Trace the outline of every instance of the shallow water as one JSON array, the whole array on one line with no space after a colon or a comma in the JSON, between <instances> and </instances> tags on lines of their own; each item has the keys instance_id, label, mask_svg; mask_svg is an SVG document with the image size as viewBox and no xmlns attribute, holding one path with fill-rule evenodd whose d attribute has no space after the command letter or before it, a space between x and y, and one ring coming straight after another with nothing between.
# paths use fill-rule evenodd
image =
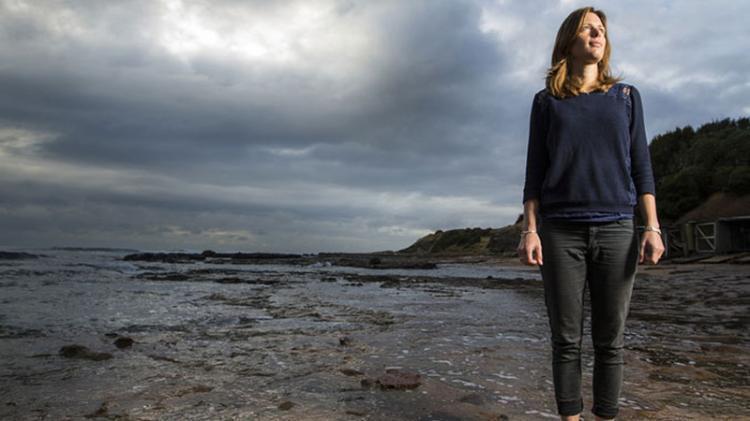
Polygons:
<instances>
[{"instance_id":1,"label":"shallow water","mask_svg":"<svg viewBox=\"0 0 750 421\"><path fill-rule=\"evenodd\" d=\"M0 261L0 419L60 419L97 415L132 419L447 420L556 419L546 314L538 270L528 267L501 267L453 264L430 270L381 270L327 266L172 264L121 261L123 253L52 250L32 251L46 255L38 260ZM718 419L750 416L746 404L750 395L749 365L750 333L747 328L750 284L745 266L676 266L673 271L642 269L637 280L627 332L626 375L619 419L704 419L707 413ZM414 389L388 390L362 385L364 379L378 379L389 367L418 372L422 383ZM588 317L584 326L584 416L590 419L592 356ZM82 344L94 351L111 353L113 358L102 361L63 358L57 354L61 345ZM136 344L123 350L113 346L114 334L132 338Z\"/></svg>"}]
</instances>

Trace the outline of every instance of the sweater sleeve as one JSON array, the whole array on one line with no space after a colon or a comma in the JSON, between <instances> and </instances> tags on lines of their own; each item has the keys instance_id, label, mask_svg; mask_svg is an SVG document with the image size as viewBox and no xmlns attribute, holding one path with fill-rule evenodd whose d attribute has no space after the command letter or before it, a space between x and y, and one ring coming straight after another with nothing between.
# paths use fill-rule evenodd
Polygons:
<instances>
[{"instance_id":1,"label":"sweater sleeve","mask_svg":"<svg viewBox=\"0 0 750 421\"><path fill-rule=\"evenodd\" d=\"M632 85L630 86L631 104L632 108L630 126L631 148L631 174L636 190L638 196L647 193L655 194L655 185L648 144L645 129L643 108L639 91Z\"/></svg>"},{"instance_id":2,"label":"sweater sleeve","mask_svg":"<svg viewBox=\"0 0 750 421\"><path fill-rule=\"evenodd\" d=\"M545 177L549 159L546 144L546 140L548 129L548 123L547 108L543 102L546 98L542 95L543 91L537 93L534 97L531 108L526 162L525 179L525 183L523 191L523 203L530 199L539 199L541 194L541 188Z\"/></svg>"}]
</instances>

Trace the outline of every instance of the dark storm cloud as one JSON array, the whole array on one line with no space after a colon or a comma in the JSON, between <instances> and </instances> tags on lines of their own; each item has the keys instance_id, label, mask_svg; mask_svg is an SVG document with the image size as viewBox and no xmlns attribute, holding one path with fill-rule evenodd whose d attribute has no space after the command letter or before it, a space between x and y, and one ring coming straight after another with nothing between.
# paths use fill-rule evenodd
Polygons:
<instances>
[{"instance_id":1,"label":"dark storm cloud","mask_svg":"<svg viewBox=\"0 0 750 421\"><path fill-rule=\"evenodd\" d=\"M212 247L287 250L367 250L404 247L427 231L465 226L496 226L512 223L521 211L520 198L531 95L540 88L558 24L578 3L477 1L284 1L5 2L0 4L0 149L2 245L43 245L67 243L140 247ZM615 50L614 62L643 93L649 136L682 125L750 112L747 71L750 63L740 52L748 37L739 19L745 7L731 2L712 8L699 2L681 2L679 9L665 2L639 12L633 5L606 4Z\"/></svg>"},{"instance_id":2,"label":"dark storm cloud","mask_svg":"<svg viewBox=\"0 0 750 421\"><path fill-rule=\"evenodd\" d=\"M154 52L142 38L126 45L112 33L96 34L101 37L59 41L60 49L49 51L48 46L29 45L39 51L31 75L28 67L11 67L0 72L0 89L8 93L0 107L6 118L59 133L59 139L44 148L50 158L81 162L155 166L181 162L243 160L254 158L238 151L251 146L302 147L312 144L364 143L389 153L388 162L402 155L397 152L444 155L475 153L457 140L461 130L487 118L490 112L477 97L486 94L487 82L502 69L494 42L478 30L479 7L453 1L433 5L413 2L375 13L372 27L379 39L363 70L365 82L350 94L335 92L345 86L313 87L311 96L304 93L304 85L316 83L316 67L326 63L303 63L299 67L257 70L238 59L206 50L189 58L188 63L176 63L177 59ZM90 12L79 19L83 26L101 17ZM17 98L23 98L23 107L18 107ZM337 160L345 161L349 158L342 154ZM336 102L329 98L340 95Z\"/></svg>"}]
</instances>

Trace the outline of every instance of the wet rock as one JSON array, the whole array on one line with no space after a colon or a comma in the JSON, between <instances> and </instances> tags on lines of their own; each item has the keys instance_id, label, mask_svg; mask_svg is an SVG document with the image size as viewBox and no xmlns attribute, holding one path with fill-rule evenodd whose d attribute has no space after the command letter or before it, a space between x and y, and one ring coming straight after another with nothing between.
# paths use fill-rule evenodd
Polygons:
<instances>
[{"instance_id":1,"label":"wet rock","mask_svg":"<svg viewBox=\"0 0 750 421\"><path fill-rule=\"evenodd\" d=\"M123 261L143 261L154 262L177 263L191 263L197 261L201 261L205 260L205 257L199 254L183 253L133 253L135 254L130 254L123 257Z\"/></svg>"},{"instance_id":2,"label":"wet rock","mask_svg":"<svg viewBox=\"0 0 750 421\"><path fill-rule=\"evenodd\" d=\"M278 405L278 408L282 410L288 410L292 408L295 404L293 402L289 401L284 401Z\"/></svg>"},{"instance_id":3,"label":"wet rock","mask_svg":"<svg viewBox=\"0 0 750 421\"><path fill-rule=\"evenodd\" d=\"M489 421L509 421L510 418L506 415L504 414L501 414L497 415L492 415L486 420ZM584 420L583 416L579 419Z\"/></svg>"},{"instance_id":4,"label":"wet rock","mask_svg":"<svg viewBox=\"0 0 750 421\"><path fill-rule=\"evenodd\" d=\"M102 402L99 408L93 412L85 415L85 419L86 418L109 417L108 410L108 406L107 402Z\"/></svg>"},{"instance_id":5,"label":"wet rock","mask_svg":"<svg viewBox=\"0 0 750 421\"><path fill-rule=\"evenodd\" d=\"M40 256L23 252L18 252L0 251L0 260L14 260L31 259L35 259Z\"/></svg>"},{"instance_id":6,"label":"wet rock","mask_svg":"<svg viewBox=\"0 0 750 421\"><path fill-rule=\"evenodd\" d=\"M223 278L215 280L215 282L223 284L236 284L244 282L243 280L237 277L225 277L227 278Z\"/></svg>"},{"instance_id":7,"label":"wet rock","mask_svg":"<svg viewBox=\"0 0 750 421\"><path fill-rule=\"evenodd\" d=\"M352 376L363 375L364 373L358 370L350 368L343 368L339 370L342 373L348 376Z\"/></svg>"},{"instance_id":8,"label":"wet rock","mask_svg":"<svg viewBox=\"0 0 750 421\"><path fill-rule=\"evenodd\" d=\"M421 385L421 376L416 372L405 370L398 368L391 368L386 369L386 373L375 379L375 384L379 385L381 389L394 389L398 390L415 388Z\"/></svg>"},{"instance_id":9,"label":"wet rock","mask_svg":"<svg viewBox=\"0 0 750 421\"><path fill-rule=\"evenodd\" d=\"M122 330L126 332L190 332L190 327L186 325L174 325L152 324L134 324L124 327Z\"/></svg>"},{"instance_id":10,"label":"wet rock","mask_svg":"<svg viewBox=\"0 0 750 421\"><path fill-rule=\"evenodd\" d=\"M7 338L13 338L36 337L42 337L46 336L41 330L37 329L26 329L12 326L0 325L0 339Z\"/></svg>"},{"instance_id":11,"label":"wet rock","mask_svg":"<svg viewBox=\"0 0 750 421\"><path fill-rule=\"evenodd\" d=\"M426 260L428 258L421 256L391 254L353 253L318 253L317 260L331 263L336 266L340 266L359 267L375 269L393 269L397 268L408 269L433 269L437 268L437 264L432 259Z\"/></svg>"},{"instance_id":12,"label":"wet rock","mask_svg":"<svg viewBox=\"0 0 750 421\"><path fill-rule=\"evenodd\" d=\"M114 344L117 348L122 349L130 347L133 345L134 341L132 338L128 337L118 337L114 342Z\"/></svg>"},{"instance_id":13,"label":"wet rock","mask_svg":"<svg viewBox=\"0 0 750 421\"><path fill-rule=\"evenodd\" d=\"M361 416L365 416L369 413L367 411L361 410L360 410L349 409L344 412L349 415Z\"/></svg>"},{"instance_id":14,"label":"wet rock","mask_svg":"<svg viewBox=\"0 0 750 421\"><path fill-rule=\"evenodd\" d=\"M166 273L164 274L160 273L147 272L134 276L139 279L144 279L158 281L185 281L190 279L190 277L184 274L180 273Z\"/></svg>"},{"instance_id":15,"label":"wet rock","mask_svg":"<svg viewBox=\"0 0 750 421\"><path fill-rule=\"evenodd\" d=\"M322 319L321 314L317 311L312 310L309 308L299 308L277 307L267 307L266 310L269 315L276 319L291 318L314 317L312 318Z\"/></svg>"},{"instance_id":16,"label":"wet rock","mask_svg":"<svg viewBox=\"0 0 750 421\"><path fill-rule=\"evenodd\" d=\"M239 370L238 373L247 376L271 377L273 377L277 375L277 373L271 372L267 372L259 371L255 369L251 368L247 368L245 369Z\"/></svg>"},{"instance_id":17,"label":"wet rock","mask_svg":"<svg viewBox=\"0 0 750 421\"><path fill-rule=\"evenodd\" d=\"M157 361L165 361L175 363L180 363L180 361L173 358L161 355L155 354L147 354L147 356Z\"/></svg>"},{"instance_id":18,"label":"wet rock","mask_svg":"<svg viewBox=\"0 0 750 421\"><path fill-rule=\"evenodd\" d=\"M206 296L206 299L213 300L217 300L222 301L227 300L227 297L224 295L220 293L213 293L208 296Z\"/></svg>"},{"instance_id":19,"label":"wet rock","mask_svg":"<svg viewBox=\"0 0 750 421\"><path fill-rule=\"evenodd\" d=\"M237 259L279 259L300 258L304 256L300 254L288 253L255 252L248 253L246 252L238 252L234 253L215 253L217 257Z\"/></svg>"},{"instance_id":20,"label":"wet rock","mask_svg":"<svg viewBox=\"0 0 750 421\"><path fill-rule=\"evenodd\" d=\"M447 412L441 411L437 411L431 413L424 417L419 419L419 421L435 420L448 421L464 421L465 419L464 417L452 414Z\"/></svg>"},{"instance_id":21,"label":"wet rock","mask_svg":"<svg viewBox=\"0 0 750 421\"><path fill-rule=\"evenodd\" d=\"M58 353L61 356L68 358L73 358L88 359L97 361L111 359L112 355L108 353L102 352L97 352L93 351L82 345L75 344L71 345L68 345L61 347Z\"/></svg>"},{"instance_id":22,"label":"wet rock","mask_svg":"<svg viewBox=\"0 0 750 421\"><path fill-rule=\"evenodd\" d=\"M234 253L219 253L209 250L207 250L199 254L195 253L135 253L124 256L122 260L129 261L143 261L154 262L177 263L191 263L208 259L227 259L232 261L232 263L239 263L243 261L249 261L287 259L298 259L304 256L297 254L267 253L260 252L258 253L244 253L240 252Z\"/></svg>"},{"instance_id":23,"label":"wet rock","mask_svg":"<svg viewBox=\"0 0 750 421\"><path fill-rule=\"evenodd\" d=\"M212 391L213 387L205 385L199 384L198 385L194 385L187 388L182 389L175 392L176 396L180 397L191 394L198 393L206 393Z\"/></svg>"},{"instance_id":24,"label":"wet rock","mask_svg":"<svg viewBox=\"0 0 750 421\"><path fill-rule=\"evenodd\" d=\"M260 278L251 280L244 281L247 283L263 285L276 285L281 283L282 281L274 279L265 279Z\"/></svg>"},{"instance_id":25,"label":"wet rock","mask_svg":"<svg viewBox=\"0 0 750 421\"><path fill-rule=\"evenodd\" d=\"M382 288L396 288L400 286L401 284L400 280L395 278L389 278L384 280L380 286Z\"/></svg>"},{"instance_id":26,"label":"wet rock","mask_svg":"<svg viewBox=\"0 0 750 421\"><path fill-rule=\"evenodd\" d=\"M482 405L484 402L484 400L481 395L480 395L476 393L472 393L463 396L457 400L460 402L468 403L472 404L477 405Z\"/></svg>"},{"instance_id":27,"label":"wet rock","mask_svg":"<svg viewBox=\"0 0 750 421\"><path fill-rule=\"evenodd\" d=\"M393 315L384 311L362 311L362 315L359 319L364 322L382 326L390 325L395 323L395 319Z\"/></svg>"},{"instance_id":28,"label":"wet rock","mask_svg":"<svg viewBox=\"0 0 750 421\"><path fill-rule=\"evenodd\" d=\"M266 278L243 278L236 276L214 276L222 273L211 268L210 270L190 270L183 272L143 272L132 277L135 279L143 279L157 281L170 281L213 282L223 284L239 284L270 285L275 285L280 284L283 280Z\"/></svg>"}]
</instances>

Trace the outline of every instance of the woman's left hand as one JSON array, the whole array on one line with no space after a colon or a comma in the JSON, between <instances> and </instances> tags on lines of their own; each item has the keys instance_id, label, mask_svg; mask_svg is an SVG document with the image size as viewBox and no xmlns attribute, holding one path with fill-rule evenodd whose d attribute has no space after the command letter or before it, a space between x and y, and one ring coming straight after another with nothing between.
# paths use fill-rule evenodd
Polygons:
<instances>
[{"instance_id":1,"label":"woman's left hand","mask_svg":"<svg viewBox=\"0 0 750 421\"><path fill-rule=\"evenodd\" d=\"M641 241L639 264L645 261L650 264L655 264L658 262L665 250L661 236L658 232L652 231L644 231Z\"/></svg>"}]
</instances>

